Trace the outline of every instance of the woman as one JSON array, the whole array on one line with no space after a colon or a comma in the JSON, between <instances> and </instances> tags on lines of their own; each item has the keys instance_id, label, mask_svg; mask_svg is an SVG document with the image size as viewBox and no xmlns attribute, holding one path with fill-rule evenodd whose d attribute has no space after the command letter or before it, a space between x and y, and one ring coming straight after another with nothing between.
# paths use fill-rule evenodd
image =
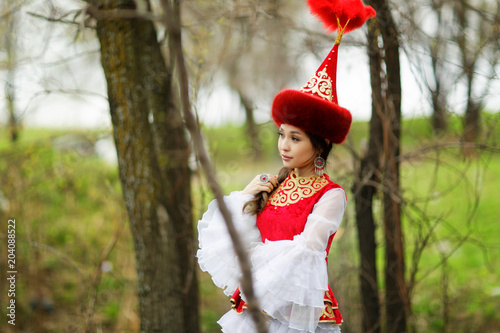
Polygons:
<instances>
[{"instance_id":1,"label":"woman","mask_svg":"<svg viewBox=\"0 0 500 333\"><path fill-rule=\"evenodd\" d=\"M335 83L338 47L342 34L358 27L375 14L372 8L353 1L307 1L314 14L325 15L325 4L330 3L326 16L320 18L330 29L338 29L337 39L332 50L307 84L300 90L284 90L275 97L272 108L272 117L279 129L278 148L284 166L277 177L265 174L256 177L240 192L234 192L224 198L250 257L255 292L263 312L267 315L270 333L326 332L339 332L342 319L333 292L328 284L327 258L332 240L340 224L346 205L345 191L322 172L333 144L340 144L346 139L352 120L350 112L338 105ZM246 309L245 298L238 288L241 274L233 247L218 207L214 200L198 224L200 249L197 254L200 267L211 274L214 283L231 297L232 309L219 320L223 333L248 333L254 331L254 325ZM345 4L353 7L346 11Z\"/></svg>"},{"instance_id":2,"label":"woman","mask_svg":"<svg viewBox=\"0 0 500 333\"><path fill-rule=\"evenodd\" d=\"M242 192L234 192L225 199L233 214L239 231L248 247L253 267L255 290L264 312L269 316L270 332L338 332L338 326L343 321L334 296L328 285L326 258L334 235L340 224L346 204L345 191L329 179L328 174L318 175L321 169L314 162L326 158L333 145L326 140L290 124L282 124L279 128L278 148L284 165L278 177L267 177L270 181L262 182L262 175L255 177ZM213 275L214 282L221 288L227 287L226 294L232 293L237 285L239 276L236 259L221 216L213 202L199 223L200 243L199 259L202 269L207 270ZM219 322L223 332L251 332L253 325L249 316L244 310L246 306L237 288L231 299L234 311L228 312ZM271 193L267 200L262 198L262 193Z\"/></svg>"}]
</instances>

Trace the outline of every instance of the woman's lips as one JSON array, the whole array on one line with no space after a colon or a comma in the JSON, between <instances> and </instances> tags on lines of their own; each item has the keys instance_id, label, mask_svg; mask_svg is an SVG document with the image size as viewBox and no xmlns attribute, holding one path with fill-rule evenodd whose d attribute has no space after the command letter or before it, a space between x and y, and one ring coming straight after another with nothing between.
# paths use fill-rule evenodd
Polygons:
<instances>
[{"instance_id":1,"label":"woman's lips","mask_svg":"<svg viewBox=\"0 0 500 333\"><path fill-rule=\"evenodd\" d=\"M282 155L282 159L285 161L289 161L293 158L285 155Z\"/></svg>"}]
</instances>

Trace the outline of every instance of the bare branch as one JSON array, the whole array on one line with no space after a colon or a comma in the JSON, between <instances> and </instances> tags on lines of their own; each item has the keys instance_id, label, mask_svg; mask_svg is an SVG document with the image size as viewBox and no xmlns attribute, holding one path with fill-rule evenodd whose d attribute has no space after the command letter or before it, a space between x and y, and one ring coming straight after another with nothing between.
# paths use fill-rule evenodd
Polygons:
<instances>
[{"instance_id":1,"label":"bare branch","mask_svg":"<svg viewBox=\"0 0 500 333\"><path fill-rule=\"evenodd\" d=\"M98 20L109 20L121 18L122 19L143 19L153 21L160 21L163 19L159 16L155 16L150 12L138 11L134 9L116 9L102 10L93 5L89 4L86 10L91 16Z\"/></svg>"},{"instance_id":2,"label":"bare branch","mask_svg":"<svg viewBox=\"0 0 500 333\"><path fill-rule=\"evenodd\" d=\"M67 24L79 26L83 25L81 23L74 20L68 20L61 18L55 18L42 15L37 13L31 12L27 12L27 14L33 17L45 20L50 22ZM95 28L95 27L88 24L84 24L83 27L90 28Z\"/></svg>"},{"instance_id":3,"label":"bare branch","mask_svg":"<svg viewBox=\"0 0 500 333\"><path fill-rule=\"evenodd\" d=\"M27 243L34 247L39 248L56 255L58 257L64 262L71 266L79 275L81 279L84 275L84 274L73 260L69 257L52 247L35 241L30 241L26 240Z\"/></svg>"},{"instance_id":4,"label":"bare branch","mask_svg":"<svg viewBox=\"0 0 500 333\"><path fill-rule=\"evenodd\" d=\"M42 63L41 65L45 67L56 66L68 63L72 61L81 57L83 57L91 55L99 55L100 51L99 49L95 49L95 50L86 51L75 54L66 58L64 58L54 62L50 62Z\"/></svg>"},{"instance_id":5,"label":"bare branch","mask_svg":"<svg viewBox=\"0 0 500 333\"><path fill-rule=\"evenodd\" d=\"M469 148L493 152L500 152L500 147L498 146L490 145L482 143L462 142L450 142L448 143L439 143L434 145L426 146L420 149L411 152L406 154L401 154L396 158L400 161L406 161L419 158L431 151L435 151L447 148Z\"/></svg>"}]
</instances>

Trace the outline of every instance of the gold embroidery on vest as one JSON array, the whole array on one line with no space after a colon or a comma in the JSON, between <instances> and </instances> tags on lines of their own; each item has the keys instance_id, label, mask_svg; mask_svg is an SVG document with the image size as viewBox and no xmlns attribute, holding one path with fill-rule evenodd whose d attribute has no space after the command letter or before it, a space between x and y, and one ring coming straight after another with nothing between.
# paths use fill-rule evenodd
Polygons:
<instances>
[{"instance_id":1,"label":"gold embroidery on vest","mask_svg":"<svg viewBox=\"0 0 500 333\"><path fill-rule=\"evenodd\" d=\"M335 309L330 301L325 300L324 303L324 307L322 310L322 315L320 319L320 322L335 322L336 320L334 312L334 308Z\"/></svg>"},{"instance_id":2,"label":"gold embroidery on vest","mask_svg":"<svg viewBox=\"0 0 500 333\"><path fill-rule=\"evenodd\" d=\"M291 204L295 203L302 199L311 197L329 183L324 176L298 177L294 171L292 171L289 178L282 183L271 196L268 202L269 204L282 207Z\"/></svg>"}]
</instances>

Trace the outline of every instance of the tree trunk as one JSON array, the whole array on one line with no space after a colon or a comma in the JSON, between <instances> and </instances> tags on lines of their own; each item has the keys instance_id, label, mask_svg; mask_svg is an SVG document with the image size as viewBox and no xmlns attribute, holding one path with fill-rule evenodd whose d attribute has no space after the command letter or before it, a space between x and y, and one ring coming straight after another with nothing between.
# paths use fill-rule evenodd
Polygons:
<instances>
[{"instance_id":1,"label":"tree trunk","mask_svg":"<svg viewBox=\"0 0 500 333\"><path fill-rule=\"evenodd\" d=\"M358 241L360 253L360 271L359 275L362 304L362 322L363 332L371 332L376 333L380 332L380 305L378 293L378 281L376 267L376 256L375 225L373 215L373 197L375 193L375 189L372 185L363 184L363 180L370 181L374 181L374 175L368 175L373 172L373 167L370 167L372 161L366 156L361 162L358 181L361 182L355 192L356 216L358 236Z\"/></svg>"},{"instance_id":2,"label":"tree trunk","mask_svg":"<svg viewBox=\"0 0 500 333\"><path fill-rule=\"evenodd\" d=\"M447 90L442 89L442 86L445 80L443 73L442 65L440 64L441 60L439 59L442 55L439 49L441 46L441 38L439 35L437 44L440 43L439 45L431 46L432 66L435 84L435 89L429 89L431 95L431 99L433 108L432 123L433 130L435 134L445 133L448 127L447 100L446 102L447 94Z\"/></svg>"},{"instance_id":3,"label":"tree trunk","mask_svg":"<svg viewBox=\"0 0 500 333\"><path fill-rule=\"evenodd\" d=\"M198 332L197 289L194 261L194 249L190 194L190 177L187 165L188 145L181 117L172 94L171 70L167 66L161 52L153 22L137 18L104 18L95 10L134 9L133 1L96 1L92 10L97 19L97 34L101 44L101 60L108 86L108 95L122 186L134 241L139 289L139 307L141 322L141 332Z\"/></svg>"},{"instance_id":4,"label":"tree trunk","mask_svg":"<svg viewBox=\"0 0 500 333\"><path fill-rule=\"evenodd\" d=\"M445 96L443 96L439 90L434 91L436 92L431 92L432 98L433 110L432 121L432 125L434 133L444 133L447 131L448 125L446 102L444 102Z\"/></svg>"},{"instance_id":5,"label":"tree trunk","mask_svg":"<svg viewBox=\"0 0 500 333\"><path fill-rule=\"evenodd\" d=\"M468 100L467 106L464 118L464 141L468 143L472 143L476 142L480 134L481 129L480 124L480 106L472 100Z\"/></svg>"},{"instance_id":6,"label":"tree trunk","mask_svg":"<svg viewBox=\"0 0 500 333\"><path fill-rule=\"evenodd\" d=\"M370 127L368 149L361 161L357 180L354 188L355 198L358 241L360 252L360 288L362 303L362 322L363 332L371 332L376 333L380 332L380 304L378 292L378 280L376 266L376 254L375 225L373 213L373 198L376 193L376 189L373 185L377 180L380 165L379 161L383 147L382 138L381 115L383 111L381 71L381 57L378 46L376 24L368 21L368 51L370 66L370 72L372 92L372 116L370 122Z\"/></svg>"},{"instance_id":7,"label":"tree trunk","mask_svg":"<svg viewBox=\"0 0 500 333\"><path fill-rule=\"evenodd\" d=\"M473 85L475 65L477 57L469 54L466 46L467 44L465 35L463 36L459 43L462 54L463 70L466 81L467 93L467 101L465 113L463 121L464 125L464 132L463 137L465 142L472 143L477 140L480 132L480 103L476 103L474 100L473 91ZM462 5L461 10L458 11L460 26L464 28L467 27L467 22L465 17L465 5L461 2L457 3ZM466 155L470 155L473 150L466 148ZM458 4L457 7L461 7Z\"/></svg>"},{"instance_id":8,"label":"tree trunk","mask_svg":"<svg viewBox=\"0 0 500 333\"><path fill-rule=\"evenodd\" d=\"M473 75L474 65L466 61L464 56L464 63L466 63L467 68L464 68L465 75L467 82L467 103L463 122L464 132L463 136L464 142L468 143L472 143L476 142L479 136L480 132L480 113L481 103L476 103L473 99L473 95L472 90L474 74ZM473 153L473 149L465 146L464 150L467 157Z\"/></svg>"},{"instance_id":9,"label":"tree trunk","mask_svg":"<svg viewBox=\"0 0 500 333\"><path fill-rule=\"evenodd\" d=\"M400 151L401 107L401 86L398 32L386 0L374 0L369 2L377 12L376 22L380 37L377 43L372 43L373 48L379 44L383 45L381 51L386 71L380 70L384 67L377 68L383 84L380 92L384 94L378 97L383 103L381 118L383 145L382 167L383 209L385 243L385 304L387 328L387 333L397 333L406 332L408 314L410 309L404 276L404 255L401 220L400 199L399 168L398 156Z\"/></svg>"},{"instance_id":10,"label":"tree trunk","mask_svg":"<svg viewBox=\"0 0 500 333\"><path fill-rule=\"evenodd\" d=\"M244 96L243 91L237 90L240 97L240 100L245 110L246 120L247 134L251 141L251 144L254 156L252 157L256 160L260 160L262 156L262 150L260 145L259 138L258 128L254 118L254 108L250 100Z\"/></svg>"},{"instance_id":11,"label":"tree trunk","mask_svg":"<svg viewBox=\"0 0 500 333\"><path fill-rule=\"evenodd\" d=\"M473 95L473 82L475 78L476 65L483 48L487 45L486 41L488 37L484 34L487 29L479 29L477 39L484 42L482 46L473 51L474 43L474 39L467 34L461 33L457 35L456 40L461 56L461 64L467 90L467 103L463 121L464 125L464 129L463 140L467 143L473 143L478 139L480 132L480 112L482 105L482 98ZM461 32L471 29L470 4L466 0L455 1L454 12L455 20ZM465 156L473 155L473 149L465 146L464 151ZM487 92L486 88L484 91Z\"/></svg>"},{"instance_id":12,"label":"tree trunk","mask_svg":"<svg viewBox=\"0 0 500 333\"><path fill-rule=\"evenodd\" d=\"M447 45L442 34L447 30L443 23L443 12L444 2L440 1L433 1L431 7L436 16L438 28L434 38L429 38L429 49L431 58L433 79L435 84L434 88L429 87L433 109L432 122L432 127L435 134L446 133L448 126L447 101L447 97L449 90L447 82L450 80L449 75L444 67L442 59L446 56L447 50Z\"/></svg>"},{"instance_id":13,"label":"tree trunk","mask_svg":"<svg viewBox=\"0 0 500 333\"><path fill-rule=\"evenodd\" d=\"M16 25L17 27L17 10L9 10L9 5L8 3L5 9L8 13L6 17L7 25L7 30L5 36L5 48L7 55L7 76L5 88L5 93L7 101L7 107L9 114L8 129L9 127L9 135L11 142L16 142L19 135L19 127L18 120L15 113L15 75L17 56Z\"/></svg>"}]
</instances>

